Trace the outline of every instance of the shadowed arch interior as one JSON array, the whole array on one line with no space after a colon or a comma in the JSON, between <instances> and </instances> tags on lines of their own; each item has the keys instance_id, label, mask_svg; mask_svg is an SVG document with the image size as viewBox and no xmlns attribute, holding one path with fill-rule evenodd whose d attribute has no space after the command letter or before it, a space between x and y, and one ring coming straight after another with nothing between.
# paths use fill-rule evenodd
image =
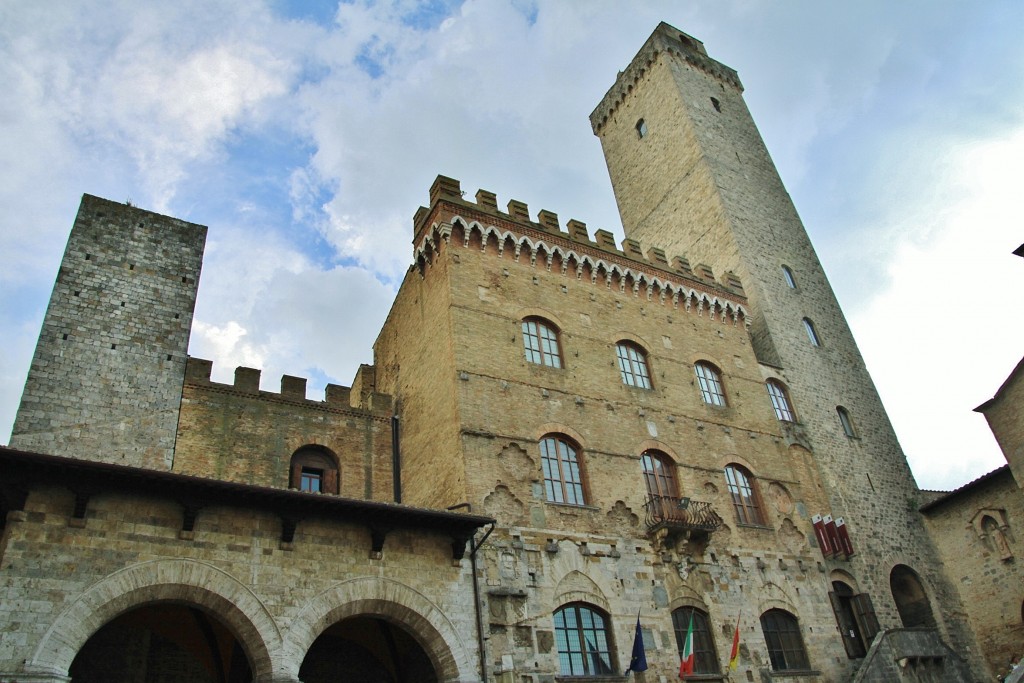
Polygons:
<instances>
[{"instance_id":1,"label":"shadowed arch interior","mask_svg":"<svg viewBox=\"0 0 1024 683\"><path fill-rule=\"evenodd\" d=\"M135 683L163 683L171 681L188 681L192 683L249 683L254 679L250 664L239 641L231 629L210 612L190 604L167 602L159 602L138 607L116 617L93 634L78 652L69 669L70 677L77 683L106 683L110 681L131 681Z\"/></svg>"}]
</instances>

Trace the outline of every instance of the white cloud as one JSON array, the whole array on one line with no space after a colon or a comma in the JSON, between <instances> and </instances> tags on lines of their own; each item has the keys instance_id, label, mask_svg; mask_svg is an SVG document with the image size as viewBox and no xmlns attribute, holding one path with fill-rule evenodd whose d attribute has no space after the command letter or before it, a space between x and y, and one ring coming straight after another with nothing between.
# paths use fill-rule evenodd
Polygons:
<instances>
[{"instance_id":1,"label":"white cloud","mask_svg":"<svg viewBox=\"0 0 1024 683\"><path fill-rule=\"evenodd\" d=\"M962 418L981 420L968 410L992 394L1022 351L992 351L992 339L1020 337L1017 319L1003 320L996 290L1016 292L1000 264L1021 268L996 237L999 218L977 219L1018 193L1004 179L1022 176L1013 156L1000 156L1024 108L1024 50L1013 28L1024 18L1020 3L987 3L984 8L939 2L928 11L878 2L824 9L818 3L722 2L519 2L468 0L425 23L416 2L344 2L323 26L282 17L279 4L209 0L169 3L54 2L0 5L0 137L0 255L0 332L27 368L26 329L35 331L82 191L170 213L211 226L191 352L215 360L215 377L228 382L235 364L263 367L266 387L273 390L281 372L349 382L358 362L369 362L372 339L411 257L411 218L438 172L461 179L469 196L479 187L529 203L532 215L542 208L621 234L616 207L588 115L660 19L703 39L711 55L740 70L749 104L843 302L922 483L929 484L936 446L916 439L934 428L901 416L918 405L916 391L941 374L946 395L966 397ZM22 386L14 360L4 358L0 434ZM932 336L896 354L890 330L927 330ZM1009 353L1005 367L972 374L961 363L973 354L987 361ZM943 354L921 365L914 380L900 373L928 347ZM938 151L959 144L962 151L937 165ZM977 388L964 382L967 375L984 375Z\"/></svg>"},{"instance_id":2,"label":"white cloud","mask_svg":"<svg viewBox=\"0 0 1024 683\"><path fill-rule=\"evenodd\" d=\"M971 410L992 396L1024 353L1024 320L1015 313L1013 300L1024 284L1024 263L1009 253L1022 242L1018 180L1024 176L1024 131L1023 127L1010 137L962 147L946 160L950 173L934 195L905 207L904 221L892 226L887 288L850 319L861 348L922 488L950 489L1004 463L983 417Z\"/></svg>"}]
</instances>

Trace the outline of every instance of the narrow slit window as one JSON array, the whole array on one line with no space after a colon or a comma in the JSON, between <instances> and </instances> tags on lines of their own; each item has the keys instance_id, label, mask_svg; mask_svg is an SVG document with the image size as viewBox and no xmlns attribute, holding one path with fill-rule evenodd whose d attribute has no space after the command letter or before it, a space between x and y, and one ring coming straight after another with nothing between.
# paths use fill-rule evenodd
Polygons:
<instances>
[{"instance_id":1,"label":"narrow slit window","mask_svg":"<svg viewBox=\"0 0 1024 683\"><path fill-rule=\"evenodd\" d=\"M639 138L643 138L646 137L648 130L645 120L641 118L637 122L635 127Z\"/></svg>"},{"instance_id":2,"label":"narrow slit window","mask_svg":"<svg viewBox=\"0 0 1024 683\"><path fill-rule=\"evenodd\" d=\"M795 278L793 273L791 269L786 265L782 265L782 270L785 282L789 288L794 289L796 288Z\"/></svg>"},{"instance_id":3,"label":"narrow slit window","mask_svg":"<svg viewBox=\"0 0 1024 683\"><path fill-rule=\"evenodd\" d=\"M842 428L844 433L847 437L854 438L856 437L856 433L853 424L852 420L847 410L841 406L837 406L836 410Z\"/></svg>"},{"instance_id":4,"label":"narrow slit window","mask_svg":"<svg viewBox=\"0 0 1024 683\"><path fill-rule=\"evenodd\" d=\"M821 343L815 327L812 321L807 318L803 318L803 324L808 337L813 346L820 347Z\"/></svg>"}]
</instances>

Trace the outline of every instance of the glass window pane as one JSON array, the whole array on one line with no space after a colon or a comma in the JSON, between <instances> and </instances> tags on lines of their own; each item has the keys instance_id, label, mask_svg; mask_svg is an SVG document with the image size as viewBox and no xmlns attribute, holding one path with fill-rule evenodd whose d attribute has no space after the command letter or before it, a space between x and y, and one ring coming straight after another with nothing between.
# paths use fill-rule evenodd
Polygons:
<instances>
[{"instance_id":1,"label":"glass window pane","mask_svg":"<svg viewBox=\"0 0 1024 683\"><path fill-rule=\"evenodd\" d=\"M726 401L723 385L718 371L713 367L706 363L700 362L695 365L695 371L702 397L705 403L718 406L726 406Z\"/></svg>"},{"instance_id":2,"label":"glass window pane","mask_svg":"<svg viewBox=\"0 0 1024 683\"><path fill-rule=\"evenodd\" d=\"M807 318L803 318L804 327L809 339L813 346L821 346L820 341L815 328L813 322Z\"/></svg>"},{"instance_id":3,"label":"glass window pane","mask_svg":"<svg viewBox=\"0 0 1024 683\"><path fill-rule=\"evenodd\" d=\"M608 640L606 618L598 612L582 604L570 604L556 611L554 617L555 635L559 658L560 674L565 675L606 675L615 673Z\"/></svg>"},{"instance_id":4,"label":"glass window pane","mask_svg":"<svg viewBox=\"0 0 1024 683\"><path fill-rule=\"evenodd\" d=\"M788 266L783 265L782 268L784 278L788 287L794 289L796 288L795 279L793 274L791 270Z\"/></svg>"},{"instance_id":5,"label":"glass window pane","mask_svg":"<svg viewBox=\"0 0 1024 683\"><path fill-rule=\"evenodd\" d=\"M540 319L528 319L523 321L522 326L524 353L527 361L532 363L545 365L557 368L561 368L561 360L556 330Z\"/></svg>"},{"instance_id":6,"label":"glass window pane","mask_svg":"<svg viewBox=\"0 0 1024 683\"><path fill-rule=\"evenodd\" d=\"M624 343L618 343L616 349L620 372L623 382L628 385L646 389L650 389L651 385L648 367L646 362L646 358L640 350Z\"/></svg>"},{"instance_id":7,"label":"glass window pane","mask_svg":"<svg viewBox=\"0 0 1024 683\"><path fill-rule=\"evenodd\" d=\"M545 482L545 495L550 502L584 505L585 501L579 457L574 447L567 441L558 437L546 437L540 441L542 460L542 470Z\"/></svg>"},{"instance_id":8,"label":"glass window pane","mask_svg":"<svg viewBox=\"0 0 1024 683\"><path fill-rule=\"evenodd\" d=\"M785 391L782 386L773 381L768 381L766 385L771 401L777 417L781 421L795 422L794 415L790 407Z\"/></svg>"}]
</instances>

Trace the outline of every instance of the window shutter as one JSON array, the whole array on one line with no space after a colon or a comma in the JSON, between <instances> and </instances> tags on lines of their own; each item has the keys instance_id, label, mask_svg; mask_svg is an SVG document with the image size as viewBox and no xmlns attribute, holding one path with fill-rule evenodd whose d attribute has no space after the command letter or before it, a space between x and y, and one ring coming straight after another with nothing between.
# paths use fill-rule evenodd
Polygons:
<instances>
[{"instance_id":1,"label":"window shutter","mask_svg":"<svg viewBox=\"0 0 1024 683\"><path fill-rule=\"evenodd\" d=\"M289 488L299 489L301 484L301 478L302 464L300 458L294 458L291 466Z\"/></svg>"},{"instance_id":2,"label":"window shutter","mask_svg":"<svg viewBox=\"0 0 1024 683\"><path fill-rule=\"evenodd\" d=\"M338 472L335 468L324 469L323 480L324 484L323 489L324 493L335 495L339 494L339 479Z\"/></svg>"},{"instance_id":3,"label":"window shutter","mask_svg":"<svg viewBox=\"0 0 1024 683\"><path fill-rule=\"evenodd\" d=\"M851 599L851 604L854 614L865 640L865 646L869 647L875 636L880 630L879 624L869 595L865 593L854 595Z\"/></svg>"},{"instance_id":4,"label":"window shutter","mask_svg":"<svg viewBox=\"0 0 1024 683\"><path fill-rule=\"evenodd\" d=\"M842 550L835 522L831 515L825 515L823 519L824 527L827 536L832 550L834 554L839 554Z\"/></svg>"},{"instance_id":5,"label":"window shutter","mask_svg":"<svg viewBox=\"0 0 1024 683\"><path fill-rule=\"evenodd\" d=\"M824 557L829 558L836 552L832 547L825 530L824 521L820 515L815 515L811 518L816 538L822 553Z\"/></svg>"},{"instance_id":6,"label":"window shutter","mask_svg":"<svg viewBox=\"0 0 1024 683\"><path fill-rule=\"evenodd\" d=\"M863 657L866 650L866 646L858 641L856 633L855 625L851 623L847 611L843 609L841 598L834 591L830 591L829 596L843 643L849 658L856 658Z\"/></svg>"},{"instance_id":7,"label":"window shutter","mask_svg":"<svg viewBox=\"0 0 1024 683\"><path fill-rule=\"evenodd\" d=\"M844 521L841 517L836 519L836 525L837 535L840 542L840 549L846 556L848 558L854 555L854 551L850 537Z\"/></svg>"}]
</instances>

